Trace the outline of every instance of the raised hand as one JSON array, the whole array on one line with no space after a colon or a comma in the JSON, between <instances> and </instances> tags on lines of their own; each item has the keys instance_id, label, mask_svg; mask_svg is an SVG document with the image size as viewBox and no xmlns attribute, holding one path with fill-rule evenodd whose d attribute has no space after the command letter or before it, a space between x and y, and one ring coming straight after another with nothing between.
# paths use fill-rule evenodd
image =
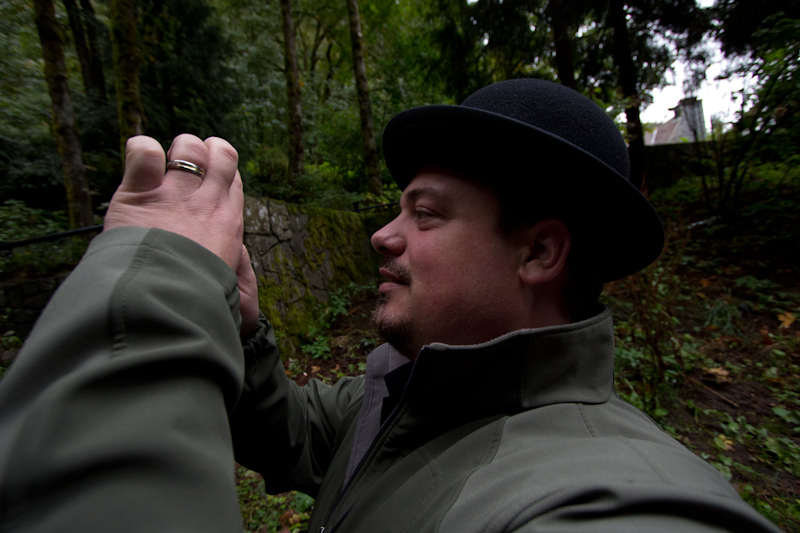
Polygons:
<instances>
[{"instance_id":1,"label":"raised hand","mask_svg":"<svg viewBox=\"0 0 800 533\"><path fill-rule=\"evenodd\" d=\"M203 141L192 135L184 134L175 138L166 156L156 139L140 136L129 139L126 148L126 167L122 182L112 199L105 219L104 230L125 226L151 227L173 232L193 240L218 255L237 273L243 254L242 246L243 226L243 194L241 178L237 169L238 153L226 140L212 137ZM187 161L205 170L203 178L189 171L177 169L165 170L167 156L172 160Z\"/></svg>"}]
</instances>

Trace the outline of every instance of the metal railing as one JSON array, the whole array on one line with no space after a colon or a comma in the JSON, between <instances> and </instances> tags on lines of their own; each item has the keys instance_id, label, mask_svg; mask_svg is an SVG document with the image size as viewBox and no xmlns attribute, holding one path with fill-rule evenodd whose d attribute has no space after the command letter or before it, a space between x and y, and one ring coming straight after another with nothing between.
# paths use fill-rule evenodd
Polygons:
<instances>
[{"instance_id":1,"label":"metal railing","mask_svg":"<svg viewBox=\"0 0 800 533\"><path fill-rule=\"evenodd\" d=\"M363 207L360 206L360 202L356 201L358 202L354 202L354 212L360 212L386 207L394 206L399 204L399 202L393 202L375 205Z\"/></svg>"},{"instance_id":2,"label":"metal railing","mask_svg":"<svg viewBox=\"0 0 800 533\"><path fill-rule=\"evenodd\" d=\"M38 243L45 242L102 231L104 225L95 225L82 228L20 240L5 242L0 242L0 251L10 250L22 246ZM359 213L365 211L398 205L399 202L394 202L361 207L359 202L354 202L354 211Z\"/></svg>"},{"instance_id":3,"label":"metal railing","mask_svg":"<svg viewBox=\"0 0 800 533\"><path fill-rule=\"evenodd\" d=\"M9 250L18 247L26 245L55 240L102 231L104 225L95 225L52 234L14 241L4 242L0 242L0 251Z\"/></svg>"}]
</instances>

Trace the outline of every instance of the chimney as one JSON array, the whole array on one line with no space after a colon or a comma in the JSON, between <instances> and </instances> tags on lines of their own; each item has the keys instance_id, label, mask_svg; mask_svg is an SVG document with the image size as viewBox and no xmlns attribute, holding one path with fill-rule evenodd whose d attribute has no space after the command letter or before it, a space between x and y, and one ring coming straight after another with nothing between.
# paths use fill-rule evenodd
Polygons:
<instances>
[{"instance_id":1,"label":"chimney","mask_svg":"<svg viewBox=\"0 0 800 533\"><path fill-rule=\"evenodd\" d=\"M690 128L697 136L696 140L703 141L706 139L706 131L704 114L703 110L702 101L695 97L688 97L681 100L679 105L675 109L676 113L676 117L684 116Z\"/></svg>"}]
</instances>

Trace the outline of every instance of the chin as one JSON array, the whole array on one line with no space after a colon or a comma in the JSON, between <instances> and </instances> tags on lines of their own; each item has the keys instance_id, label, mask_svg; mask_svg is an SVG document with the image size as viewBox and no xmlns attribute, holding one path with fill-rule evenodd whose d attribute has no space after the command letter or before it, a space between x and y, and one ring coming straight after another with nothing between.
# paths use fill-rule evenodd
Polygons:
<instances>
[{"instance_id":1,"label":"chin","mask_svg":"<svg viewBox=\"0 0 800 533\"><path fill-rule=\"evenodd\" d=\"M416 350L414 349L413 334L411 324L407 317L401 313L392 313L388 308L388 298L385 296L381 296L376 307L373 311L372 316L372 321L378 332L384 340L395 348L400 353L413 360L416 356Z\"/></svg>"}]
</instances>

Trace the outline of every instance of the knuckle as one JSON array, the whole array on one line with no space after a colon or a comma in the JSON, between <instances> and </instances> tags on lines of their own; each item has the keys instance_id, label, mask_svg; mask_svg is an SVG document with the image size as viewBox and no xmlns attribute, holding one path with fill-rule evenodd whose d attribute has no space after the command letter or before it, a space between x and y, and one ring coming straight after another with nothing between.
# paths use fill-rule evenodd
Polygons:
<instances>
[{"instance_id":1,"label":"knuckle","mask_svg":"<svg viewBox=\"0 0 800 533\"><path fill-rule=\"evenodd\" d=\"M203 141L191 134L182 134L175 138L171 152L171 156L180 159L186 159L194 163L202 166L206 165L208 158L208 149Z\"/></svg>"},{"instance_id":2,"label":"knuckle","mask_svg":"<svg viewBox=\"0 0 800 533\"><path fill-rule=\"evenodd\" d=\"M237 150L228 142L221 138L217 137L210 137L205 141L210 150L218 151L222 156L238 164L239 156Z\"/></svg>"}]
</instances>

